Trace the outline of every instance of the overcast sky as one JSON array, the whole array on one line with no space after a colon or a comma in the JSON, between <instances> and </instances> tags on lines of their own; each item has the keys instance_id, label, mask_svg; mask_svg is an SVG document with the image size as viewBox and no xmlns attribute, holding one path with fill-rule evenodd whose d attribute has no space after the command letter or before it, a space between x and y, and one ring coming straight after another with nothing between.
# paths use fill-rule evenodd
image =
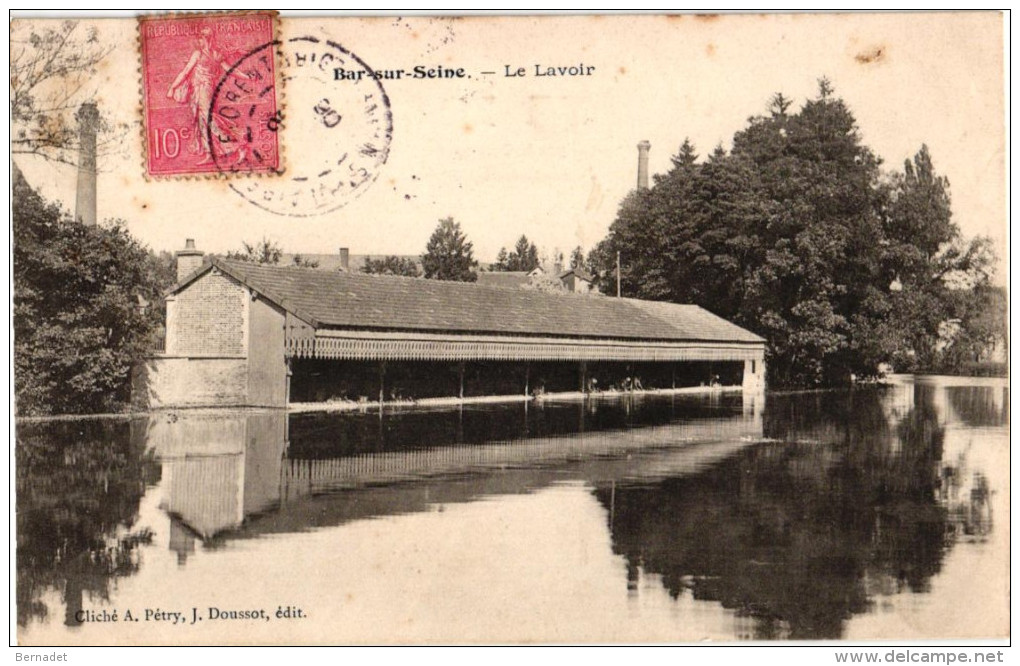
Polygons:
<instances>
[{"instance_id":1,"label":"overcast sky","mask_svg":"<svg viewBox=\"0 0 1020 666\"><path fill-rule=\"evenodd\" d=\"M329 252L346 245L355 254L420 254L438 219L453 215L474 243L477 258L486 262L524 233L545 249L590 248L604 236L622 199L635 184L638 141L651 141L651 173L663 173L684 137L690 137L703 156L720 142L725 148L751 115L764 113L771 94L781 91L799 105L816 94L818 77L827 76L856 116L863 140L893 168L928 143L938 172L950 178L955 218L967 236L991 235L1006 262L1002 21L996 13L920 15L726 16L714 19L657 17L469 19L285 19L283 38L311 33L337 41L376 70L442 66L465 68L467 79L385 81L395 128L389 158L370 189L334 212L318 217L293 218L262 211L219 182L200 180L150 182L143 178L137 26L133 19L99 20L101 39L115 46L93 87L103 111L134 124L122 151L99 165L99 218L126 218L132 233L155 249L177 250L191 236L202 250L225 251L266 235L292 252ZM28 178L44 195L74 207L75 170L32 158L16 159ZM337 148L287 134L283 135L288 165L314 162ZM535 67L582 65L595 68L589 76L535 78ZM308 113L306 96L296 89L284 102L289 116ZM526 68L526 77L503 77L506 66Z\"/></svg>"}]
</instances>

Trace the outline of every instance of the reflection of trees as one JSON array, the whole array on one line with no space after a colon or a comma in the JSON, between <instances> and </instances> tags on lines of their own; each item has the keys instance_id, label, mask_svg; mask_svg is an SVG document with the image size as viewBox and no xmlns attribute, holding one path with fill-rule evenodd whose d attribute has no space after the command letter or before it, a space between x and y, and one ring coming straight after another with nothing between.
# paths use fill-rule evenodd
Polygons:
<instances>
[{"instance_id":1,"label":"reflection of trees","mask_svg":"<svg viewBox=\"0 0 1020 666\"><path fill-rule=\"evenodd\" d=\"M975 427L988 426L1001 426L1008 423L1009 400L1009 388L1000 386L970 386L968 387L951 387L946 389L948 401L962 422L967 425Z\"/></svg>"},{"instance_id":2,"label":"reflection of trees","mask_svg":"<svg viewBox=\"0 0 1020 666\"><path fill-rule=\"evenodd\" d=\"M17 611L19 624L24 625L32 618L44 619L49 612L40 597L49 589L59 590L67 607L65 623L75 625L74 616L86 596L107 600L112 580L138 570L138 545L149 541L153 534L147 529L129 531L136 519L140 499L157 471L131 441L129 423L105 421L79 421L44 424L18 424L16 451L17 535Z\"/></svg>"},{"instance_id":3,"label":"reflection of trees","mask_svg":"<svg viewBox=\"0 0 1020 666\"><path fill-rule=\"evenodd\" d=\"M755 638L839 638L844 620L868 609L870 596L907 589L923 592L939 569L946 544L946 511L936 501L944 432L938 423L930 394L916 393L915 404L899 425L890 425L884 416L879 393L857 392L850 402L845 394L817 395L805 409L805 396L770 399L771 431L784 431L786 442L750 448L700 476L672 479L652 487L600 488L596 495L611 511L614 550L625 556L633 577L640 565L647 573L660 574L669 593L676 598L688 590L697 599L714 600L744 616L755 618ZM823 432L823 441L810 441Z\"/></svg>"}]
</instances>

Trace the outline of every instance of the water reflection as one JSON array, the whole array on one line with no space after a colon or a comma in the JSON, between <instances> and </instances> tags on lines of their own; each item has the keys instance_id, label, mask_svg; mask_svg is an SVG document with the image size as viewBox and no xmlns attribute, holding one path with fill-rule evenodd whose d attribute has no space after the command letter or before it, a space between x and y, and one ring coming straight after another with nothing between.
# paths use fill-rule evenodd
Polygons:
<instances>
[{"instance_id":1,"label":"water reflection","mask_svg":"<svg viewBox=\"0 0 1020 666\"><path fill-rule=\"evenodd\" d=\"M742 398L733 396L725 400L693 401L663 403L631 399L603 402L478 407L427 412L408 410L379 417L376 413L337 415L318 414L287 417L279 413L154 419L147 425L146 440L162 464L164 495L160 506L210 547L225 540L267 533L300 531L369 516L419 511L438 501L465 501L488 494L526 492L566 479L610 476L630 479L657 478L680 471L697 469L761 438L761 410L744 412ZM385 487L385 493L354 493L309 512L302 500L344 491ZM181 562L193 547L186 539L179 539ZM676 448L685 443L715 443L711 446ZM274 513L262 520L250 520L272 509Z\"/></svg>"},{"instance_id":2,"label":"water reflection","mask_svg":"<svg viewBox=\"0 0 1020 666\"><path fill-rule=\"evenodd\" d=\"M938 500L944 431L936 423L931 392L918 392L913 405L898 422L890 422L881 394L871 391L853 395L819 394L771 404L765 433L782 441L746 449L697 476L668 480L652 487L600 488L597 495L605 506L615 501L615 519L612 526L614 548L627 558L634 578L639 570L659 574L673 598L685 594L712 601L752 619L750 639L819 639L841 637L843 620L867 610L875 594L903 590L924 591L939 569L948 535L946 506Z\"/></svg>"},{"instance_id":3,"label":"water reflection","mask_svg":"<svg viewBox=\"0 0 1020 666\"><path fill-rule=\"evenodd\" d=\"M102 421L78 423L59 422L45 426L19 426L16 447L17 603L18 623L24 625L31 619L46 620L51 610L39 600L46 588L60 591L65 609L63 622L75 625L75 614L82 609L84 600L108 600L114 579L134 573L139 565L138 546L151 541L151 529L135 525L140 500L148 484L159 481L159 470L151 457L130 437L133 424Z\"/></svg>"},{"instance_id":4,"label":"water reflection","mask_svg":"<svg viewBox=\"0 0 1020 666\"><path fill-rule=\"evenodd\" d=\"M927 594L955 543L985 544L994 532L996 481L979 437L959 437L962 432L1006 432L1008 389L910 384L884 389L768 397L725 395L489 406L431 411L416 409L347 414L218 413L182 412L128 422L19 423L17 449L18 625L53 625L54 605L62 606L61 624L75 628L77 611L116 602L116 579L143 575L163 551L171 555L177 569L162 572L185 590L200 584L191 560L252 542L251 558L279 558L297 534L322 531L330 540L367 518L424 514L485 499L509 505L510 499L565 487L589 493L603 513L604 532L578 518L577 527L621 561L620 578L606 572L608 589L638 605L658 588L687 614L687 600L729 616L729 638L840 638L850 617L872 613L881 598L902 593ZM303 553L312 570L287 573L291 587L313 586L329 550ZM600 612L593 600L570 598L553 604L575 603L577 616ZM353 576L372 577L373 562L344 562ZM487 574L493 586L518 584L494 566ZM147 501L157 508L166 521L138 519ZM681 623L658 640L692 640ZM534 557L550 556L535 544ZM528 610L541 621L542 607Z\"/></svg>"}]
</instances>

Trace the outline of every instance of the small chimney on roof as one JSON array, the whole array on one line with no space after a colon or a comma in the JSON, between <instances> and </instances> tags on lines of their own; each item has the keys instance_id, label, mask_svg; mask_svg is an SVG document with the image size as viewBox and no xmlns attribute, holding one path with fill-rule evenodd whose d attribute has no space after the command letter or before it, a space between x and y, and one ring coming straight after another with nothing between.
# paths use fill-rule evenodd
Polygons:
<instances>
[{"instance_id":1,"label":"small chimney on roof","mask_svg":"<svg viewBox=\"0 0 1020 666\"><path fill-rule=\"evenodd\" d=\"M651 145L649 141L643 140L637 144L638 152L638 162L637 189L649 189L648 157Z\"/></svg>"},{"instance_id":2,"label":"small chimney on roof","mask_svg":"<svg viewBox=\"0 0 1020 666\"><path fill-rule=\"evenodd\" d=\"M350 272L349 261L350 254L349 252L349 248L345 247L339 248L340 262L340 267L342 271L346 272Z\"/></svg>"},{"instance_id":3,"label":"small chimney on roof","mask_svg":"<svg viewBox=\"0 0 1020 666\"><path fill-rule=\"evenodd\" d=\"M96 225L97 217L96 135L99 123L99 114L97 106L89 101L82 104L76 114L79 128L79 153L75 212L76 219L87 225Z\"/></svg>"},{"instance_id":4,"label":"small chimney on roof","mask_svg":"<svg viewBox=\"0 0 1020 666\"><path fill-rule=\"evenodd\" d=\"M185 248L176 252L177 268L177 281L180 282L185 278L190 275L203 265L204 253L197 249L193 238L186 239Z\"/></svg>"}]
</instances>

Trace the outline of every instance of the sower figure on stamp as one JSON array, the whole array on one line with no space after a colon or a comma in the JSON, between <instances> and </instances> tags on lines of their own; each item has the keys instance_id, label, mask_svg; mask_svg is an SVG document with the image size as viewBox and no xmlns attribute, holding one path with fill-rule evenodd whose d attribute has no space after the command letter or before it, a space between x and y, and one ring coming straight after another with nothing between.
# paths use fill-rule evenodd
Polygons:
<instances>
[{"instance_id":1,"label":"sower figure on stamp","mask_svg":"<svg viewBox=\"0 0 1020 666\"><path fill-rule=\"evenodd\" d=\"M216 85L223 76L230 73L231 65L215 45L212 28L204 27L199 34L196 46L187 63L168 88L167 96L179 103L189 103L192 109L194 133L190 147L191 153L204 155L199 165L207 163L213 159L210 135L215 136L222 147L222 152L227 155L237 150L237 163L243 161L246 153L243 143L238 141L236 126L227 119L217 115L213 117L212 128L209 124L211 108ZM236 69L232 74L245 78L249 78L242 72Z\"/></svg>"}]
</instances>

